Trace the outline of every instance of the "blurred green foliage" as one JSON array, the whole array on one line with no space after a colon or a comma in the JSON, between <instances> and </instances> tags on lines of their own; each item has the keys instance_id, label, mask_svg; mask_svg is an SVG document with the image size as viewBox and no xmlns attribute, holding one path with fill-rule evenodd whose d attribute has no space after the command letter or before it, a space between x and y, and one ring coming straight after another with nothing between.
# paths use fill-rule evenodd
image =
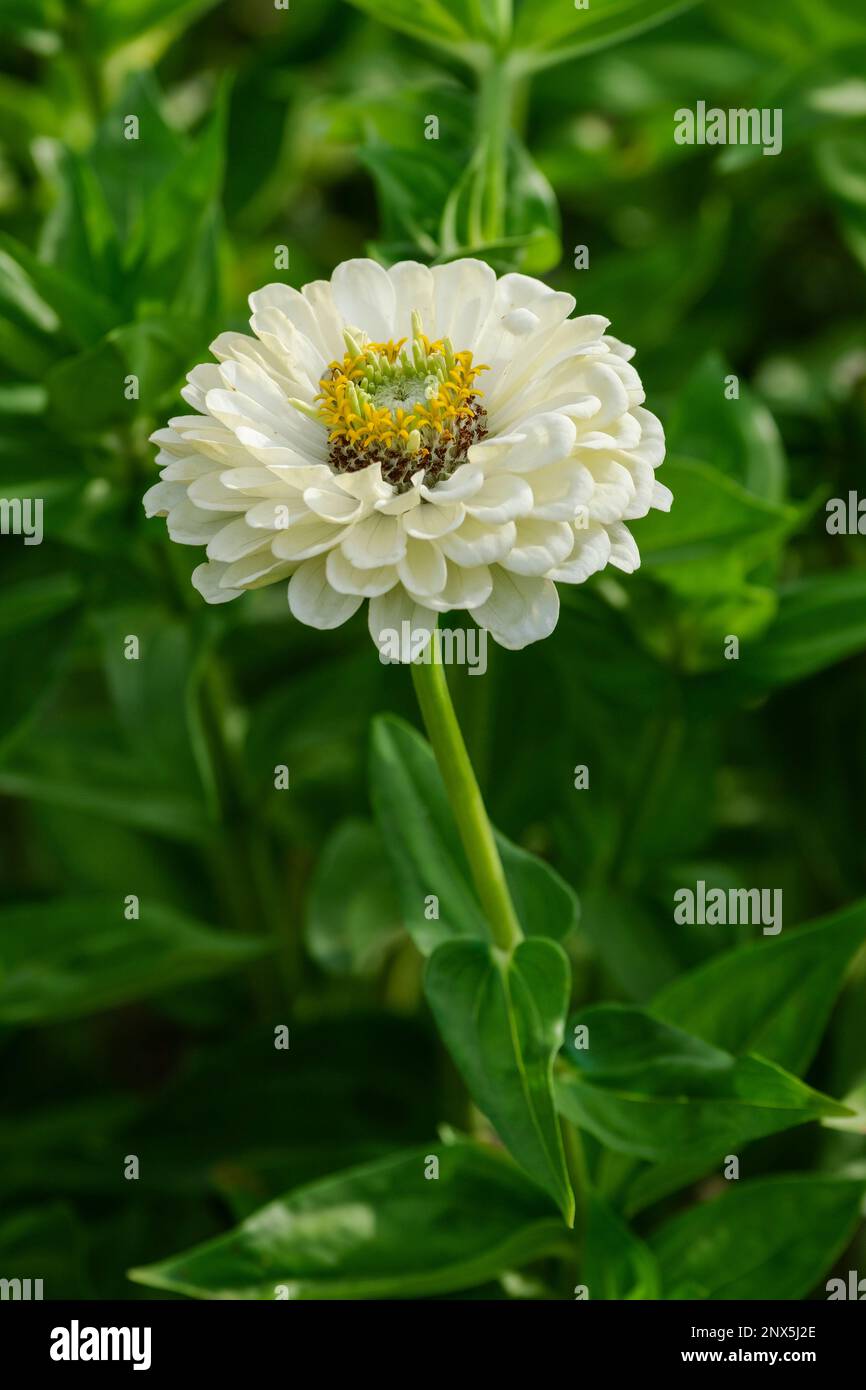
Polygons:
<instances>
[{"instance_id":1,"label":"blurred green foliage","mask_svg":"<svg viewBox=\"0 0 866 1390\"><path fill-rule=\"evenodd\" d=\"M145 1277L173 1293L239 1292L233 1261L261 1260L264 1295L288 1265L299 1297L486 1292L506 1297L505 1271L530 1265L543 1292L570 1297L574 1250L550 1200L503 1157L450 1135L439 1181L419 1193L417 1173L441 1123L489 1139L489 1120L539 1184L561 1202L565 1177L544 1070L567 1003L548 969L540 1014L515 1045L531 1076L519 1106L492 1083L455 1001L467 968L492 981L487 1029L499 1038L498 988L519 1004L521 980L499 981L474 928L479 912L426 747L393 718L372 722L384 710L415 719L407 673L377 662L361 617L337 633L315 633L289 620L282 585L208 611L188 584L195 558L144 521L140 497L155 476L147 435L176 409L180 384L219 330L245 327L245 294L271 279L300 285L356 254L441 260L467 252L547 278L635 345L649 401L667 426L673 511L635 524L644 566L627 584L606 575L563 595L563 617L550 640L521 654L496 652L485 681L454 673L455 695L527 929L564 940L574 981L571 1005L599 1031L597 1071L566 1062L556 1094L586 1134L582 1277L600 1296L803 1297L821 1288L834 1260L863 1270L864 1238L850 1248L864 1184L866 937L866 539L827 534L824 503L861 487L866 433L866 26L860 1L594 0L585 16L554 0L297 0L285 11L266 0L0 0L0 496L45 499L45 544L2 536L0 758L2 901L0 908L0 1274L45 1278L47 1296L138 1297L124 1274L201 1240L220 1242ZM783 888L786 928L779 940L754 940L752 928L674 925L672 892L697 881ZM696 104L784 109L784 152L674 144L673 112ZM315 1252L280 1246L286 1207L327 1225L347 1202L379 1204L380 1243L341 1231L339 1279ZM434 1013L487 1119L471 1106L422 998L423 892L440 892L454 971L430 991ZM743 1183L717 1180L730 1145L742 1156ZM507 131L494 139L502 73L508 73ZM261 1203L287 1193L265 1222L242 1224ZM291 791L274 790L274 765L290 768ZM289 1052L274 1051L275 1025L291 1028ZM127 1154L142 1161L137 1183L122 1176ZM142 644L137 663L122 654L130 633ZM589 789L575 790L575 766L590 768Z\"/></svg>"}]
</instances>

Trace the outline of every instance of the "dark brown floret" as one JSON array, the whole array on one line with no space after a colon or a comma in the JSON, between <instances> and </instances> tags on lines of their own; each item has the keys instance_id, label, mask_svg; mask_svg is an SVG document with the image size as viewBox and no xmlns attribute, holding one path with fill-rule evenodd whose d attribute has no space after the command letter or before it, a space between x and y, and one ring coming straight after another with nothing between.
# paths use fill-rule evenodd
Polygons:
<instances>
[{"instance_id":1,"label":"dark brown floret","mask_svg":"<svg viewBox=\"0 0 866 1390\"><path fill-rule=\"evenodd\" d=\"M421 448L412 454L398 445L386 450L378 446L359 448L342 441L332 442L329 458L331 466L336 473L355 473L378 461L381 465L383 479L402 493L410 488L412 476L423 468L425 485L430 487L448 477L466 460L470 447L487 437L487 413L475 396L470 403L471 415L464 415L450 431L437 432L431 429L423 431Z\"/></svg>"}]
</instances>

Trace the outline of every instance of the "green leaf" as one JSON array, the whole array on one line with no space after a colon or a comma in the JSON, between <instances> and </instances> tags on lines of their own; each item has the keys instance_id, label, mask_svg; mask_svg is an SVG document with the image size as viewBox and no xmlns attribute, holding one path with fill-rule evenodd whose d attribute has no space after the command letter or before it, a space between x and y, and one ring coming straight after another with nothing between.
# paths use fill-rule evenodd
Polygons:
<instances>
[{"instance_id":1,"label":"green leaf","mask_svg":"<svg viewBox=\"0 0 866 1390\"><path fill-rule=\"evenodd\" d=\"M561 1223L550 1218L544 1197L508 1161L480 1147L461 1142L401 1154L316 1182L264 1207L229 1234L173 1258L129 1273L134 1282L199 1298L266 1299L287 1297L293 1300L424 1297L470 1288L563 1245ZM439 1179L424 1179L430 1156L439 1158Z\"/></svg>"},{"instance_id":2,"label":"green leaf","mask_svg":"<svg viewBox=\"0 0 866 1390\"><path fill-rule=\"evenodd\" d=\"M382 838L392 859L406 925L421 952L426 955L444 940L459 937L489 940L490 933L471 880L470 871L432 750L423 738L406 723L389 715L375 719L372 730L371 797ZM572 929L577 917L577 901L571 888L546 864L497 834L497 843L518 915L526 934L561 939ZM438 921L425 917L426 900L438 897Z\"/></svg>"},{"instance_id":3,"label":"green leaf","mask_svg":"<svg viewBox=\"0 0 866 1390\"><path fill-rule=\"evenodd\" d=\"M38 738L19 739L0 765L0 792L69 810L97 815L186 845L207 843L215 829L200 796L183 791L165 781L143 755L127 754L98 719L65 716L58 728L38 726Z\"/></svg>"},{"instance_id":4,"label":"green leaf","mask_svg":"<svg viewBox=\"0 0 866 1390\"><path fill-rule=\"evenodd\" d=\"M477 1105L487 1115L509 1149L531 1177L554 1199L570 1225L574 1216L574 1198L567 1175L561 1137L552 1096L553 1061L561 1043L570 990L570 969L564 953L555 941L523 940L507 958L497 949L477 940L444 942L431 956L425 975L425 990L440 1032L462 1074Z\"/></svg>"},{"instance_id":5,"label":"green leaf","mask_svg":"<svg viewBox=\"0 0 866 1390\"><path fill-rule=\"evenodd\" d=\"M675 498L670 514L654 512L634 525L644 568L679 594L700 596L726 593L740 584L748 572L777 549L779 544L800 518L797 509L760 499L734 480L709 465L692 459L674 457L666 459L663 478Z\"/></svg>"},{"instance_id":6,"label":"green leaf","mask_svg":"<svg viewBox=\"0 0 866 1390\"><path fill-rule=\"evenodd\" d=\"M55 900L0 909L0 1022L9 1024L40 1023L78 1016L145 998L156 992L243 966L260 956L267 947L261 942L219 933L162 904L150 902L142 892L139 920L125 920L123 899L92 898Z\"/></svg>"},{"instance_id":7,"label":"green leaf","mask_svg":"<svg viewBox=\"0 0 866 1390\"><path fill-rule=\"evenodd\" d=\"M39 259L49 263L75 281L86 285L100 297L122 300L122 250L107 198L95 170L85 157L58 145L51 176L56 188L56 200L42 228L39 247ZM124 317L121 311L114 319Z\"/></svg>"},{"instance_id":8,"label":"green leaf","mask_svg":"<svg viewBox=\"0 0 866 1390\"><path fill-rule=\"evenodd\" d=\"M587 1200L585 1237L581 1277L587 1288L591 1300L620 1300L657 1299L659 1295L659 1274L654 1255L606 1202L592 1191Z\"/></svg>"},{"instance_id":9,"label":"green leaf","mask_svg":"<svg viewBox=\"0 0 866 1390\"><path fill-rule=\"evenodd\" d=\"M579 1048L570 1043L564 1052L568 1065L557 1077L556 1100L562 1113L613 1149L655 1161L682 1154L689 1148L726 1148L824 1116L844 1114L844 1107L810 1088L774 1064L753 1056L736 1057L680 1030L661 1023L640 1008L613 1004L592 1006L572 1019L571 1028L583 1025L588 1029L588 1046Z\"/></svg>"},{"instance_id":10,"label":"green leaf","mask_svg":"<svg viewBox=\"0 0 866 1390\"><path fill-rule=\"evenodd\" d=\"M211 795L211 804L216 805L216 795L211 784L210 759L197 696L205 654L202 638L194 636L189 626L155 605L125 604L105 608L91 617L99 637L103 666L117 716L131 748L151 771L152 778L200 798L204 787ZM138 642L136 659L127 658L127 642L132 635ZM161 720L152 718L154 709L166 712Z\"/></svg>"},{"instance_id":11,"label":"green leaf","mask_svg":"<svg viewBox=\"0 0 866 1390\"><path fill-rule=\"evenodd\" d=\"M561 258L561 222L558 201L548 181L520 140L512 134L508 147L506 162L505 230L502 239L494 243L485 241L480 210L484 199L485 159L486 147L482 140L443 208L439 234L442 261L467 254L482 256L500 273L518 269L526 273L539 274L555 267Z\"/></svg>"},{"instance_id":12,"label":"green leaf","mask_svg":"<svg viewBox=\"0 0 866 1390\"><path fill-rule=\"evenodd\" d=\"M670 453L703 460L736 481L749 492L770 502L781 503L785 498L787 465L779 433L770 411L742 382L737 399L726 399L725 382L730 371L719 354L713 351L702 360L678 394L675 408L666 424L667 447Z\"/></svg>"},{"instance_id":13,"label":"green leaf","mask_svg":"<svg viewBox=\"0 0 866 1390\"><path fill-rule=\"evenodd\" d=\"M438 255L439 210L446 204L457 176L451 161L421 149L396 149L377 143L360 149L359 157L372 176L376 185L381 210L382 232L378 244L385 249L388 261L396 261L415 251L431 259Z\"/></svg>"},{"instance_id":14,"label":"green leaf","mask_svg":"<svg viewBox=\"0 0 866 1390\"><path fill-rule=\"evenodd\" d=\"M97 0L88 18L87 36L101 52L109 52L146 34L159 26L167 26L173 32L186 28L217 4L219 0Z\"/></svg>"},{"instance_id":15,"label":"green leaf","mask_svg":"<svg viewBox=\"0 0 866 1390\"><path fill-rule=\"evenodd\" d=\"M759 691L799 681L866 649L866 571L861 569L813 576L790 583L781 590L777 616L758 644L743 644L733 683L741 691Z\"/></svg>"},{"instance_id":16,"label":"green leaf","mask_svg":"<svg viewBox=\"0 0 866 1390\"><path fill-rule=\"evenodd\" d=\"M514 42L520 65L529 70L536 70L596 52L663 23L693 7L702 0L593 0L580 10L562 0L517 0L518 8L515 25Z\"/></svg>"},{"instance_id":17,"label":"green leaf","mask_svg":"<svg viewBox=\"0 0 866 1390\"><path fill-rule=\"evenodd\" d=\"M336 974L372 975L378 971L389 949L402 934L403 924L398 900L384 845L375 827L367 821L352 819L344 822L329 837L321 851L310 887L306 939L311 954L324 969Z\"/></svg>"},{"instance_id":18,"label":"green leaf","mask_svg":"<svg viewBox=\"0 0 866 1390\"><path fill-rule=\"evenodd\" d=\"M808 1295L844 1249L857 1227L865 1183L799 1175L768 1178L746 1183L734 1182L722 1196L695 1206L677 1216L654 1233L649 1242L661 1270L664 1298L675 1298L681 1288L687 1297L734 1300L798 1300Z\"/></svg>"},{"instance_id":19,"label":"green leaf","mask_svg":"<svg viewBox=\"0 0 866 1390\"><path fill-rule=\"evenodd\" d=\"M174 394L199 340L195 327L183 319L159 319L132 323L113 330L96 345L60 361L44 374L51 409L59 426L75 437L97 434L109 427L127 425L139 413L154 417L163 398ZM126 394L127 378L130 374L138 379L138 396L130 400Z\"/></svg>"},{"instance_id":20,"label":"green leaf","mask_svg":"<svg viewBox=\"0 0 866 1390\"><path fill-rule=\"evenodd\" d=\"M364 11L379 23L385 24L424 43L440 47L470 64L477 64L483 56L484 46L492 36L492 20L485 17L500 8L499 2L483 5L474 0L348 0L352 4Z\"/></svg>"},{"instance_id":21,"label":"green leaf","mask_svg":"<svg viewBox=\"0 0 866 1390\"><path fill-rule=\"evenodd\" d=\"M80 600L80 586L72 576L61 574L5 585L0 593L0 669L4 671L3 697L0 707L0 746L23 733L53 688L62 671L77 629L75 610ZM31 512L31 524L36 520Z\"/></svg>"},{"instance_id":22,"label":"green leaf","mask_svg":"<svg viewBox=\"0 0 866 1390\"><path fill-rule=\"evenodd\" d=\"M92 344L116 323L116 309L97 292L56 266L41 262L25 247L4 233L0 233L0 293L5 299L16 286L19 305L25 294L28 317L44 332L55 333L82 347Z\"/></svg>"},{"instance_id":23,"label":"green leaf","mask_svg":"<svg viewBox=\"0 0 866 1390\"><path fill-rule=\"evenodd\" d=\"M866 902L861 902L804 927L783 931L778 937L751 942L712 958L709 962L673 981L656 996L651 1007L654 1014L679 1028L685 1029L732 1053L755 1052L794 1073L802 1075L814 1055L848 967L866 939Z\"/></svg>"}]
</instances>

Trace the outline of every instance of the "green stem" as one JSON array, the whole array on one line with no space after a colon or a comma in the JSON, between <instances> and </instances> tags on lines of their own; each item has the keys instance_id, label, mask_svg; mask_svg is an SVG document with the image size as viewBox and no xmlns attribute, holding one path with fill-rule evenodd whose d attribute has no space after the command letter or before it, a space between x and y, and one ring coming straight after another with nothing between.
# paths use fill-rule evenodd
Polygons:
<instances>
[{"instance_id":1,"label":"green stem","mask_svg":"<svg viewBox=\"0 0 866 1390\"><path fill-rule=\"evenodd\" d=\"M491 827L456 716L441 661L435 658L412 664L412 676L420 708L455 817L481 903L489 923L495 945L509 953L523 937Z\"/></svg>"},{"instance_id":2,"label":"green stem","mask_svg":"<svg viewBox=\"0 0 866 1390\"><path fill-rule=\"evenodd\" d=\"M484 150L482 181L483 192L482 231L485 242L494 243L501 240L506 231L507 174L508 148L512 111L512 74L507 61L493 52L481 73L478 106L478 147Z\"/></svg>"}]
</instances>

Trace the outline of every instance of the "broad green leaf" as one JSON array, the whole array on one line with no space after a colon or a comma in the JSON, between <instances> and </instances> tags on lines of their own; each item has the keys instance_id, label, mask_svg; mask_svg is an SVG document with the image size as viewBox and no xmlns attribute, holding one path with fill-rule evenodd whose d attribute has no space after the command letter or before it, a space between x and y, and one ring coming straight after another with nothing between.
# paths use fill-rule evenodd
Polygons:
<instances>
[{"instance_id":1,"label":"broad green leaf","mask_svg":"<svg viewBox=\"0 0 866 1390\"><path fill-rule=\"evenodd\" d=\"M94 721L70 717L48 730L38 725L38 738L19 739L0 764L0 792L69 810L90 813L187 845L206 843L216 828L201 797L172 785L143 756L125 753L119 741Z\"/></svg>"},{"instance_id":2,"label":"broad green leaf","mask_svg":"<svg viewBox=\"0 0 866 1390\"><path fill-rule=\"evenodd\" d=\"M141 321L114 329L97 344L57 363L44 375L51 409L58 426L74 437L98 434L109 427L128 425L138 412L152 417L157 414L161 402L174 395L189 362L201 342L201 335L188 320L175 318ZM126 393L129 375L137 377L138 395L130 400Z\"/></svg>"},{"instance_id":3,"label":"broad green leaf","mask_svg":"<svg viewBox=\"0 0 866 1390\"><path fill-rule=\"evenodd\" d=\"M680 1289L685 1297L733 1300L798 1300L808 1295L842 1252L857 1227L865 1183L817 1176L796 1175L767 1178L750 1182L734 1182L722 1196L697 1205L676 1216L650 1237L649 1244L657 1260L662 1274L663 1297L676 1298Z\"/></svg>"},{"instance_id":4,"label":"broad green leaf","mask_svg":"<svg viewBox=\"0 0 866 1390\"><path fill-rule=\"evenodd\" d=\"M565 1051L567 1066L556 1076L556 1104L569 1119L588 1130L609 1147L653 1161L681 1155L690 1147L703 1150L717 1144L719 1150L828 1115L844 1114L844 1107L809 1088L774 1064L753 1056L736 1057L680 1030L661 1023L640 1008L612 1004L590 1007L571 1020L571 1036ZM575 1046L575 1028L583 1026L588 1030L586 1045Z\"/></svg>"},{"instance_id":5,"label":"broad green leaf","mask_svg":"<svg viewBox=\"0 0 866 1390\"><path fill-rule=\"evenodd\" d=\"M77 610L80 599L80 586L72 576L61 574L6 584L0 594L0 668L4 673L2 701L0 705L0 745L21 734L37 713L59 677L77 630ZM4 540L4 545L17 544L23 547L25 536ZM31 510L29 517L31 528L37 523L37 515ZM43 512L43 528L47 522Z\"/></svg>"},{"instance_id":6,"label":"broad green leaf","mask_svg":"<svg viewBox=\"0 0 866 1390\"><path fill-rule=\"evenodd\" d=\"M379 969L386 954L403 932L403 922L385 847L375 827L370 822L352 819L339 825L322 848L311 883L306 930L306 941L311 954L325 970L337 974L373 975Z\"/></svg>"},{"instance_id":7,"label":"broad green leaf","mask_svg":"<svg viewBox=\"0 0 866 1390\"><path fill-rule=\"evenodd\" d=\"M519 65L530 70L536 70L596 52L663 23L692 8L702 0L595 0L580 9L565 0L518 0L514 39Z\"/></svg>"},{"instance_id":8,"label":"broad green leaf","mask_svg":"<svg viewBox=\"0 0 866 1390\"><path fill-rule=\"evenodd\" d=\"M682 595L704 596L728 592L739 585L751 568L774 552L783 538L798 523L798 509L763 500L747 491L741 484L705 463L692 459L673 457L667 459L661 476L676 498L670 514L655 512L635 524L635 535L641 550L642 563L646 570Z\"/></svg>"},{"instance_id":9,"label":"broad green leaf","mask_svg":"<svg viewBox=\"0 0 866 1390\"><path fill-rule=\"evenodd\" d=\"M243 966L260 956L266 948L261 942L217 932L162 904L148 901L145 887L141 892L139 920L125 920L123 898L67 898L0 909L0 1023L33 1024L74 1017L131 1002L169 988Z\"/></svg>"},{"instance_id":10,"label":"broad green leaf","mask_svg":"<svg viewBox=\"0 0 866 1390\"><path fill-rule=\"evenodd\" d=\"M866 649L866 571L861 569L816 575L792 582L781 590L777 616L759 642L753 645L743 644L739 662L733 664L733 685L743 690L764 690L798 681Z\"/></svg>"},{"instance_id":11,"label":"broad green leaf","mask_svg":"<svg viewBox=\"0 0 866 1390\"><path fill-rule=\"evenodd\" d=\"M187 626L155 604L109 606L91 617L99 639L104 670L114 706L131 751L141 756L156 780L196 797L205 787L211 796L211 804L216 805L216 793L211 783L210 760L197 696L205 654L203 642ZM137 642L135 659L127 658L130 637ZM162 712L159 720L152 717L155 709Z\"/></svg>"},{"instance_id":12,"label":"broad green leaf","mask_svg":"<svg viewBox=\"0 0 866 1390\"><path fill-rule=\"evenodd\" d=\"M654 1256L642 1240L638 1238L617 1213L596 1193L590 1192L586 1205L586 1222L581 1279L587 1286L590 1300L620 1300L657 1299L659 1295L659 1274Z\"/></svg>"},{"instance_id":13,"label":"broad green leaf","mask_svg":"<svg viewBox=\"0 0 866 1390\"><path fill-rule=\"evenodd\" d=\"M805 1071L816 1051L848 967L866 939L866 903L862 902L804 927L784 931L777 937L751 942L712 958L709 962L673 981L658 994L651 1005L653 1013L676 1027L685 1029L732 1053L754 1052L798 1075Z\"/></svg>"},{"instance_id":14,"label":"broad green leaf","mask_svg":"<svg viewBox=\"0 0 866 1390\"><path fill-rule=\"evenodd\" d=\"M316 1182L262 1208L229 1234L170 1259L129 1273L134 1282L199 1298L266 1299L379 1299L433 1296L470 1288L563 1245L562 1225L550 1216L545 1198L507 1160L477 1146L461 1142L401 1154ZM426 1180L425 1172L434 1156L439 1162L439 1179Z\"/></svg>"},{"instance_id":15,"label":"broad green leaf","mask_svg":"<svg viewBox=\"0 0 866 1390\"><path fill-rule=\"evenodd\" d=\"M564 953L555 941L523 940L509 957L481 941L451 941L439 946L428 961L424 988L440 1032L462 1074L477 1105L486 1114L517 1161L554 1200L570 1225L574 1217L574 1199L566 1170L561 1135L553 1101L552 1086L553 1061L561 1043L570 990L570 969Z\"/></svg>"},{"instance_id":16,"label":"broad green leaf","mask_svg":"<svg viewBox=\"0 0 866 1390\"><path fill-rule=\"evenodd\" d=\"M438 254L438 210L446 205L453 183L452 170L438 156L424 158L425 151L394 149L380 143L360 149L359 157L374 179L381 209L382 233L377 245L385 250L387 261L396 262L413 252L432 259Z\"/></svg>"},{"instance_id":17,"label":"broad green leaf","mask_svg":"<svg viewBox=\"0 0 866 1390\"><path fill-rule=\"evenodd\" d=\"M446 939L461 937L489 940L489 933L439 771L429 745L413 728L397 718L385 716L375 719L372 732L371 797L380 832L392 860L407 928L425 956ZM548 865L497 834L497 842L513 898L525 934L561 939L571 930L577 918L577 901L571 889ZM438 898L438 919L429 920L425 914L430 897Z\"/></svg>"},{"instance_id":18,"label":"broad green leaf","mask_svg":"<svg viewBox=\"0 0 866 1390\"><path fill-rule=\"evenodd\" d=\"M725 384L730 371L719 354L712 352L700 363L677 395L675 407L666 424L667 447L671 453L703 460L736 481L749 492L770 502L783 502L786 490L786 460L776 424L768 409L741 381L737 399L726 399Z\"/></svg>"}]
</instances>

